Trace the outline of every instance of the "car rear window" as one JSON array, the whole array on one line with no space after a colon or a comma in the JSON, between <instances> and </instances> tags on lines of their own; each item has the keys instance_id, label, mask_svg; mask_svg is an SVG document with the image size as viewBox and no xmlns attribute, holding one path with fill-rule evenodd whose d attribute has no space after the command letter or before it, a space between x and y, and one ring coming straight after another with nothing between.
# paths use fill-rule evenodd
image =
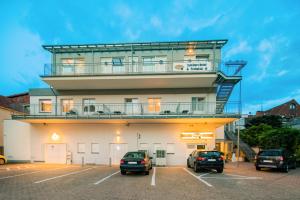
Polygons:
<instances>
[{"instance_id":1,"label":"car rear window","mask_svg":"<svg viewBox=\"0 0 300 200\"><path fill-rule=\"evenodd\" d=\"M210 151L206 151L202 152L198 152L200 153L198 155L202 157L220 157L220 155L221 157L220 152L212 151L208 152Z\"/></svg>"},{"instance_id":2,"label":"car rear window","mask_svg":"<svg viewBox=\"0 0 300 200\"><path fill-rule=\"evenodd\" d=\"M281 156L282 155L281 151L262 151L258 154L261 156Z\"/></svg>"},{"instance_id":3,"label":"car rear window","mask_svg":"<svg viewBox=\"0 0 300 200\"><path fill-rule=\"evenodd\" d=\"M145 157L145 153L143 152L130 152L126 153L124 157L127 158L144 158Z\"/></svg>"}]
</instances>

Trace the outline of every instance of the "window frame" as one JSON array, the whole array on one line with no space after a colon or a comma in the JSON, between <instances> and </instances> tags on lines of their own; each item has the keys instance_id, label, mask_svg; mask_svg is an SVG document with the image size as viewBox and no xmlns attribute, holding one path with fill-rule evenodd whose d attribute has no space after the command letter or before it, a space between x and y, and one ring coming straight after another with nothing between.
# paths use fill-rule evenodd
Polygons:
<instances>
[{"instance_id":1,"label":"window frame","mask_svg":"<svg viewBox=\"0 0 300 200\"><path fill-rule=\"evenodd\" d=\"M39 99L39 113L52 113L52 99ZM41 104L42 106L42 101L50 101L51 108L50 111L43 111L42 108Z\"/></svg>"}]
</instances>

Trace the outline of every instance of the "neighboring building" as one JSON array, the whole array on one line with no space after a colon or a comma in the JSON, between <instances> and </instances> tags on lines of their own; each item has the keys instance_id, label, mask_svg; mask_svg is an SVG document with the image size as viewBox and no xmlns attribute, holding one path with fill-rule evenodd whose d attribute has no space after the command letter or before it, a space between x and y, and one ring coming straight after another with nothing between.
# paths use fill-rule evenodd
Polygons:
<instances>
[{"instance_id":1,"label":"neighboring building","mask_svg":"<svg viewBox=\"0 0 300 200\"><path fill-rule=\"evenodd\" d=\"M293 99L287 102L277 106L265 111L257 111L256 116L273 115L281 116L281 117L289 119L297 117L300 117L300 106L296 100Z\"/></svg>"},{"instance_id":2,"label":"neighboring building","mask_svg":"<svg viewBox=\"0 0 300 200\"><path fill-rule=\"evenodd\" d=\"M11 107L19 107L14 105L17 105L17 101L16 103L12 103L11 99L8 99L10 98L4 96L0 96L0 154L3 155L4 151L4 144L3 140L4 136L3 129L3 124L4 120L11 119L11 116L14 114L22 114Z\"/></svg>"},{"instance_id":3,"label":"neighboring building","mask_svg":"<svg viewBox=\"0 0 300 200\"><path fill-rule=\"evenodd\" d=\"M52 63L45 66L45 74L41 76L42 80L51 86L46 89L33 89L29 90L30 100L30 108L27 115L14 115L12 120L5 121L5 154L10 161L43 161L49 163L65 163L71 160L75 163L81 163L83 158L85 163L108 164L117 164L126 151L135 150L147 150L155 160L156 150L166 150L166 160L168 165L179 165L186 164L186 158L194 149L201 149L212 150L217 148L224 152L228 151L227 141L224 135L224 125L240 118L239 108L241 104L234 102L227 102L235 85L242 79L240 72L246 62L240 61L221 63L221 48L226 44L228 40L211 40L207 41L169 42L102 44L80 45L48 45L42 46L52 54ZM228 67L230 72L221 67Z\"/></svg>"}]
</instances>

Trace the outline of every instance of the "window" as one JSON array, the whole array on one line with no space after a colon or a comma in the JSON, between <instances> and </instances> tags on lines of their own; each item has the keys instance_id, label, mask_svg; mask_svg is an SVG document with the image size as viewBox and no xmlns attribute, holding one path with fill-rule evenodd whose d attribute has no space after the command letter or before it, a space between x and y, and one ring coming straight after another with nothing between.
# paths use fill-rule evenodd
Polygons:
<instances>
[{"instance_id":1,"label":"window","mask_svg":"<svg viewBox=\"0 0 300 200\"><path fill-rule=\"evenodd\" d=\"M167 154L175 154L175 144L173 143L168 143L167 146Z\"/></svg>"},{"instance_id":2,"label":"window","mask_svg":"<svg viewBox=\"0 0 300 200\"><path fill-rule=\"evenodd\" d=\"M208 54L204 54L202 55L196 55L196 60L198 61L199 60L204 61L202 60L207 61L209 59L209 55Z\"/></svg>"},{"instance_id":3,"label":"window","mask_svg":"<svg viewBox=\"0 0 300 200\"><path fill-rule=\"evenodd\" d=\"M148 111L151 112L160 112L161 106L161 99L159 98L149 98L148 101Z\"/></svg>"},{"instance_id":4,"label":"window","mask_svg":"<svg viewBox=\"0 0 300 200\"><path fill-rule=\"evenodd\" d=\"M95 99L83 99L83 113L85 114L94 113L95 111Z\"/></svg>"},{"instance_id":5,"label":"window","mask_svg":"<svg viewBox=\"0 0 300 200\"><path fill-rule=\"evenodd\" d=\"M71 99L63 99L62 102L62 112L64 113L68 112L72 110L74 106L73 100Z\"/></svg>"},{"instance_id":6,"label":"window","mask_svg":"<svg viewBox=\"0 0 300 200\"><path fill-rule=\"evenodd\" d=\"M40 110L39 108L40 112L42 112L48 113L52 112L52 103L51 99L42 99L44 100L39 100L39 104Z\"/></svg>"},{"instance_id":7,"label":"window","mask_svg":"<svg viewBox=\"0 0 300 200\"><path fill-rule=\"evenodd\" d=\"M147 57L143 57L143 71L147 71L145 72L150 71L150 72L152 71L153 73L155 66L155 57L153 56L149 57L151 56Z\"/></svg>"},{"instance_id":8,"label":"window","mask_svg":"<svg viewBox=\"0 0 300 200\"><path fill-rule=\"evenodd\" d=\"M296 105L294 104L290 104L290 110L295 110L296 109Z\"/></svg>"},{"instance_id":9,"label":"window","mask_svg":"<svg viewBox=\"0 0 300 200\"><path fill-rule=\"evenodd\" d=\"M78 149L78 151L76 152L81 153L85 153L85 143L78 143L78 147L77 145Z\"/></svg>"},{"instance_id":10,"label":"window","mask_svg":"<svg viewBox=\"0 0 300 200\"><path fill-rule=\"evenodd\" d=\"M99 154L100 152L100 147L99 143L91 143L91 153L94 154Z\"/></svg>"},{"instance_id":11,"label":"window","mask_svg":"<svg viewBox=\"0 0 300 200\"><path fill-rule=\"evenodd\" d=\"M192 97L192 110L195 111L204 111L204 102L205 98L203 97Z\"/></svg>"},{"instance_id":12,"label":"window","mask_svg":"<svg viewBox=\"0 0 300 200\"><path fill-rule=\"evenodd\" d=\"M201 144L197 145L197 150L205 150L205 145L204 144Z\"/></svg>"},{"instance_id":13,"label":"window","mask_svg":"<svg viewBox=\"0 0 300 200\"><path fill-rule=\"evenodd\" d=\"M123 58L117 57L113 58L112 59L112 65L115 66L123 66Z\"/></svg>"},{"instance_id":14,"label":"window","mask_svg":"<svg viewBox=\"0 0 300 200\"><path fill-rule=\"evenodd\" d=\"M84 73L84 59L82 58L63 58L61 59L62 69L62 74L79 73Z\"/></svg>"}]
</instances>

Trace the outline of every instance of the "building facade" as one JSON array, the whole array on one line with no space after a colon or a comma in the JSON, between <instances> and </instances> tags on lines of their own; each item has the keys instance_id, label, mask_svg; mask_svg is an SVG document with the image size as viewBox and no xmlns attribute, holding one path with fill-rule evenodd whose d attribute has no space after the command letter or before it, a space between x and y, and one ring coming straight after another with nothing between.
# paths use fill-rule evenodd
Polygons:
<instances>
[{"instance_id":1,"label":"building facade","mask_svg":"<svg viewBox=\"0 0 300 200\"><path fill-rule=\"evenodd\" d=\"M240 117L240 103L228 101L234 86L241 80L240 71L246 62L240 61L221 63L221 50L228 40L211 40L207 41L163 42L76 45L44 45L44 49L50 52L52 56L51 64L45 65L44 73L41 77L43 81L49 84L50 88L29 89L30 103L27 115L14 115L12 120L5 121L5 154L10 161L40 161L50 163L63 163L70 162L74 163L117 164L122 157L127 151L138 150L144 150L149 152L155 164L156 150L165 150L167 165L181 165L186 163L187 156L195 149L199 149L228 151L224 138L224 125L235 120ZM21 138L16 142L15 137Z\"/></svg>"}]
</instances>

